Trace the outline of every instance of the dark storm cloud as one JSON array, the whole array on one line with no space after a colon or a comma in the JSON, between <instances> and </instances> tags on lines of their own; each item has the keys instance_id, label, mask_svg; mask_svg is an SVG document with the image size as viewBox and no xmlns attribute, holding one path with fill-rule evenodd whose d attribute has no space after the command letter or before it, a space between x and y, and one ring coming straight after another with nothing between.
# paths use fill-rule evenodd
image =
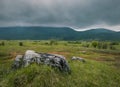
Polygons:
<instances>
[{"instance_id":1,"label":"dark storm cloud","mask_svg":"<svg viewBox=\"0 0 120 87\"><path fill-rule=\"evenodd\" d=\"M119 28L120 22L120 0L0 0L0 26L6 26L25 25L41 25L60 26L68 26L81 29L88 28L92 26L103 25L100 27L114 27L114 31L115 30L118 28ZM116 25L117 27L115 27Z\"/></svg>"}]
</instances>

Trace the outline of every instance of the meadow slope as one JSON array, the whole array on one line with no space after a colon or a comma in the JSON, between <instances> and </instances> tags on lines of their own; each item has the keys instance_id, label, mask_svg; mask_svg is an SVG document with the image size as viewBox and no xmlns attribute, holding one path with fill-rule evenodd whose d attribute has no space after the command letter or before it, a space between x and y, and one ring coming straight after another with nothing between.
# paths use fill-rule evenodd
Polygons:
<instances>
[{"instance_id":1,"label":"meadow slope","mask_svg":"<svg viewBox=\"0 0 120 87\"><path fill-rule=\"evenodd\" d=\"M4 40L4 45L0 47L0 87L120 87L120 66L119 68L120 62L120 45L115 45L116 49L115 50L105 49L101 49L93 48L92 46L88 47L82 46L87 42L74 43L70 43L66 41L58 41L53 43L55 44L50 44L53 42L49 41L23 41L9 41ZM25 68L23 68L16 70L11 70L11 65L13 62L16 55L20 54L24 54L24 52L29 49L31 50L35 50L36 52L49 53L61 54L61 55L65 56L69 64L71 69L71 73L70 74L61 72L58 70L45 65L39 64L41 65L33 64ZM71 61L71 56L76 56L85 58L86 62L85 63L78 61ZM24 43L20 46L19 42L20 42ZM91 44L91 41L87 43Z\"/></svg>"}]
</instances>

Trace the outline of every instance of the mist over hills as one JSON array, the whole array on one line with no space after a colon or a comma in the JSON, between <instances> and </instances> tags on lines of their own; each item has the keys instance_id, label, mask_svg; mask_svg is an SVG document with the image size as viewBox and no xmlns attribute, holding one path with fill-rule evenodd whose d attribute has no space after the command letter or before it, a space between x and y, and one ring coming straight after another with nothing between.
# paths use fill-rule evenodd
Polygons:
<instances>
[{"instance_id":1,"label":"mist over hills","mask_svg":"<svg viewBox=\"0 0 120 87\"><path fill-rule=\"evenodd\" d=\"M2 40L6 39L4 40L45 40L52 39L67 40L109 40L120 41L120 32L117 32L101 28L97 29L93 29L85 31L76 31L71 28L65 27L0 27L0 39Z\"/></svg>"}]
</instances>

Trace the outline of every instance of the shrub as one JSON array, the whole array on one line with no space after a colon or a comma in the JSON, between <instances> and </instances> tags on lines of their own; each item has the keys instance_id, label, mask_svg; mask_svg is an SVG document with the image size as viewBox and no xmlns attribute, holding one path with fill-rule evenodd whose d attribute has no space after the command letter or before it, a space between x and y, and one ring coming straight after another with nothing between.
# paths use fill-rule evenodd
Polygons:
<instances>
[{"instance_id":1,"label":"shrub","mask_svg":"<svg viewBox=\"0 0 120 87\"><path fill-rule=\"evenodd\" d=\"M57 40L50 40L49 45L57 45L57 43L58 45Z\"/></svg>"},{"instance_id":2,"label":"shrub","mask_svg":"<svg viewBox=\"0 0 120 87\"><path fill-rule=\"evenodd\" d=\"M3 40L0 44L0 46L5 46L5 42Z\"/></svg>"},{"instance_id":3,"label":"shrub","mask_svg":"<svg viewBox=\"0 0 120 87\"><path fill-rule=\"evenodd\" d=\"M110 45L110 49L113 50L117 49L112 45Z\"/></svg>"},{"instance_id":4,"label":"shrub","mask_svg":"<svg viewBox=\"0 0 120 87\"><path fill-rule=\"evenodd\" d=\"M23 46L23 42L19 42L19 46Z\"/></svg>"},{"instance_id":5,"label":"shrub","mask_svg":"<svg viewBox=\"0 0 120 87\"><path fill-rule=\"evenodd\" d=\"M98 42L97 48L100 49L102 48L102 43L100 42Z\"/></svg>"},{"instance_id":6,"label":"shrub","mask_svg":"<svg viewBox=\"0 0 120 87\"><path fill-rule=\"evenodd\" d=\"M92 45L95 49L98 45L98 41L93 41L92 44Z\"/></svg>"},{"instance_id":7,"label":"shrub","mask_svg":"<svg viewBox=\"0 0 120 87\"><path fill-rule=\"evenodd\" d=\"M110 45L119 45L119 42L110 42Z\"/></svg>"},{"instance_id":8,"label":"shrub","mask_svg":"<svg viewBox=\"0 0 120 87\"><path fill-rule=\"evenodd\" d=\"M104 42L102 45L102 49L107 49L108 48L108 44Z\"/></svg>"}]
</instances>

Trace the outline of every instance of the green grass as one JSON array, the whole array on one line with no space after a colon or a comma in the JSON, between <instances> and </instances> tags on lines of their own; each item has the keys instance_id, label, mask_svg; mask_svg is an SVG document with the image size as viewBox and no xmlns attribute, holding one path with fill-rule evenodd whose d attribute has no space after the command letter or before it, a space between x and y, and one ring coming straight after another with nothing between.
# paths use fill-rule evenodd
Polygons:
<instances>
[{"instance_id":1,"label":"green grass","mask_svg":"<svg viewBox=\"0 0 120 87\"><path fill-rule=\"evenodd\" d=\"M96 49L91 47L89 48L84 47L80 44L70 44L65 41L58 41L58 44L56 45L52 45L46 44L46 42L48 43L51 41L31 41L27 40L29 41L22 41L23 42L23 46L19 46L19 44L17 44L21 41L4 41L5 42L5 46L0 46L0 87L120 87L120 66L119 68L120 60L120 49L112 50L104 49ZM25 51L28 50L28 49L38 51L36 52L40 52L55 53L60 54L65 56L70 66L71 70L71 74L59 72L58 70L45 65L40 64L42 65L33 64L25 68L23 68L16 70L11 70L11 63L12 65L14 59L17 54L24 54ZM72 61L69 59L73 56L79 56L85 58L86 62L84 63L83 63L79 61ZM119 48L120 46L119 44L117 47Z\"/></svg>"},{"instance_id":2,"label":"green grass","mask_svg":"<svg viewBox=\"0 0 120 87\"><path fill-rule=\"evenodd\" d=\"M60 72L56 70L50 68L50 67L43 65L39 65L34 64L28 67L20 69L16 71L12 71L7 75L3 77L5 78L1 81L0 85L4 87L107 87L119 87L120 77L120 73L113 68L110 67L104 64L93 61L87 60L87 62L86 63L82 63L78 61L76 62L77 61L70 62L71 70L72 70L71 74L63 73Z\"/></svg>"}]
</instances>

